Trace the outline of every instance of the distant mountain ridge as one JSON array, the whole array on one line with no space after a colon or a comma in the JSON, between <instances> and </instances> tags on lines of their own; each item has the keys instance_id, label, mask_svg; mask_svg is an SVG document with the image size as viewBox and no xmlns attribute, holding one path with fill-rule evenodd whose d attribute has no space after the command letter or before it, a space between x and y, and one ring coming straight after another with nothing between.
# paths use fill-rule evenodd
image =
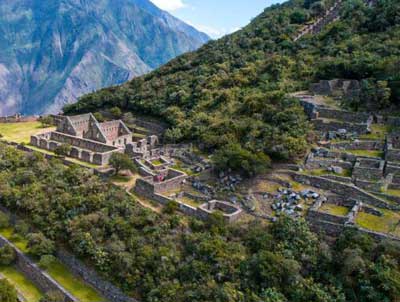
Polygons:
<instances>
[{"instance_id":1,"label":"distant mountain ridge","mask_svg":"<svg viewBox=\"0 0 400 302\"><path fill-rule=\"evenodd\" d=\"M12 1L0 0L0 116L19 112L30 114L39 114L59 111L65 104L73 102L80 96L103 87L119 84L150 71L184 52L195 50L209 40L208 36L161 10L147 0L99 0L95 1L85 0L18 0Z\"/></svg>"}]
</instances>

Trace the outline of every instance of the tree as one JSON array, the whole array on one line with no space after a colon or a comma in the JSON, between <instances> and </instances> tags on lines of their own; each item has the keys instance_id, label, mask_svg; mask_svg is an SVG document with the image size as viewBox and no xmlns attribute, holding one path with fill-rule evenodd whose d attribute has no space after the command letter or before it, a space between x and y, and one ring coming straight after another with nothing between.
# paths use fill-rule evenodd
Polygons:
<instances>
[{"instance_id":1,"label":"tree","mask_svg":"<svg viewBox=\"0 0 400 302\"><path fill-rule=\"evenodd\" d=\"M51 265L55 263L56 259L53 255L42 255L39 262L39 266L44 269L46 269L50 267Z\"/></svg>"},{"instance_id":2,"label":"tree","mask_svg":"<svg viewBox=\"0 0 400 302\"><path fill-rule=\"evenodd\" d=\"M16 291L15 287L10 284L6 279L1 279L0 282L0 301L3 302L18 302L17 292Z\"/></svg>"},{"instance_id":3,"label":"tree","mask_svg":"<svg viewBox=\"0 0 400 302\"><path fill-rule=\"evenodd\" d=\"M39 302L60 302L65 300L64 296L59 292L53 291L49 291L51 292L48 292L41 298Z\"/></svg>"},{"instance_id":4,"label":"tree","mask_svg":"<svg viewBox=\"0 0 400 302\"><path fill-rule=\"evenodd\" d=\"M55 154L61 157L64 157L69 155L71 151L72 147L68 144L62 144L58 146L57 146L55 150L54 149Z\"/></svg>"},{"instance_id":5,"label":"tree","mask_svg":"<svg viewBox=\"0 0 400 302\"><path fill-rule=\"evenodd\" d=\"M10 246L8 245L6 245L0 248L0 265L8 266L14 262L16 258L16 254L14 249Z\"/></svg>"},{"instance_id":6,"label":"tree","mask_svg":"<svg viewBox=\"0 0 400 302\"><path fill-rule=\"evenodd\" d=\"M126 170L135 171L136 168L133 161L127 154L119 153L113 153L110 158L109 163L115 170L115 173L118 174L122 170Z\"/></svg>"},{"instance_id":7,"label":"tree","mask_svg":"<svg viewBox=\"0 0 400 302\"><path fill-rule=\"evenodd\" d=\"M122 112L120 108L118 107L114 107L110 109L110 113L112 114L114 118L118 119L121 118L122 114Z\"/></svg>"},{"instance_id":8,"label":"tree","mask_svg":"<svg viewBox=\"0 0 400 302\"><path fill-rule=\"evenodd\" d=\"M175 128L167 129L165 133L165 137L168 142L176 143L179 141L183 138L183 134L180 128L174 127Z\"/></svg>"},{"instance_id":9,"label":"tree","mask_svg":"<svg viewBox=\"0 0 400 302\"><path fill-rule=\"evenodd\" d=\"M54 253L55 251L55 243L51 240L47 238L41 233L32 233L28 235L28 247L31 254L35 256L40 257L44 255L49 255Z\"/></svg>"},{"instance_id":10,"label":"tree","mask_svg":"<svg viewBox=\"0 0 400 302\"><path fill-rule=\"evenodd\" d=\"M7 228L10 224L10 219L8 215L3 212L0 212L0 229L2 229Z\"/></svg>"},{"instance_id":11,"label":"tree","mask_svg":"<svg viewBox=\"0 0 400 302\"><path fill-rule=\"evenodd\" d=\"M326 9L325 4L323 1L319 1L314 3L311 5L311 10L313 15L317 16L321 16L325 13Z\"/></svg>"},{"instance_id":12,"label":"tree","mask_svg":"<svg viewBox=\"0 0 400 302\"><path fill-rule=\"evenodd\" d=\"M93 114L97 121L100 122L104 122L105 120L103 115L99 112L96 112Z\"/></svg>"},{"instance_id":13,"label":"tree","mask_svg":"<svg viewBox=\"0 0 400 302\"><path fill-rule=\"evenodd\" d=\"M41 124L42 127L45 128L53 125L54 123L54 121L52 117L50 116L42 116L38 119Z\"/></svg>"},{"instance_id":14,"label":"tree","mask_svg":"<svg viewBox=\"0 0 400 302\"><path fill-rule=\"evenodd\" d=\"M230 169L236 172L241 173L247 176L251 176L262 173L267 171L270 167L271 162L268 156L261 152L251 152L247 150L242 148L239 144L231 143L217 151L213 157L213 162L217 170L220 171Z\"/></svg>"}]
</instances>

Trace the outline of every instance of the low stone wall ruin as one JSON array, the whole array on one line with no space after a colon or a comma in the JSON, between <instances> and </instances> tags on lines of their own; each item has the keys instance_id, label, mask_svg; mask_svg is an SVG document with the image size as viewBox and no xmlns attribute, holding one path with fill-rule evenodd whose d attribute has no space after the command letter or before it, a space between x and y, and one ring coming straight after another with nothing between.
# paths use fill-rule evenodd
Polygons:
<instances>
[{"instance_id":1,"label":"low stone wall ruin","mask_svg":"<svg viewBox=\"0 0 400 302\"><path fill-rule=\"evenodd\" d=\"M60 293L64 297L64 301L59 302L76 302L80 301L71 294L60 285L52 278L48 274L43 271L8 240L0 235L0 247L7 245L11 246L14 250L16 254L16 267L31 281L42 291L45 293L47 292L54 291Z\"/></svg>"},{"instance_id":2,"label":"low stone wall ruin","mask_svg":"<svg viewBox=\"0 0 400 302\"><path fill-rule=\"evenodd\" d=\"M346 184L336 181L328 179L321 177L313 176L292 172L291 174L294 180L300 183L313 186L319 188L330 191L339 195L345 196L346 198L361 201L367 204L378 207L386 209L398 210L398 207L389 204L383 200L352 185Z\"/></svg>"},{"instance_id":3,"label":"low stone wall ruin","mask_svg":"<svg viewBox=\"0 0 400 302\"><path fill-rule=\"evenodd\" d=\"M349 150L366 150L383 151L384 147L384 142L382 141L372 141L360 140L356 140L352 142L345 142L333 143L329 144L329 147L336 149Z\"/></svg>"},{"instance_id":4,"label":"low stone wall ruin","mask_svg":"<svg viewBox=\"0 0 400 302\"><path fill-rule=\"evenodd\" d=\"M92 286L111 302L137 302L137 300L131 298L126 295L118 288L109 282L100 277L96 271L92 269L87 267L84 263L79 260L73 255L64 249L57 250L57 258L64 264L76 275L81 277L84 281Z\"/></svg>"},{"instance_id":5,"label":"low stone wall ruin","mask_svg":"<svg viewBox=\"0 0 400 302\"><path fill-rule=\"evenodd\" d=\"M369 130L368 128L368 124L361 124L344 122L336 121L326 121L318 119L316 119L311 121L314 126L315 130L323 132L336 131L343 129L347 130L349 132L354 132L360 134L367 134Z\"/></svg>"},{"instance_id":6,"label":"low stone wall ruin","mask_svg":"<svg viewBox=\"0 0 400 302\"><path fill-rule=\"evenodd\" d=\"M321 106L317 109L318 113L318 117L321 118L333 119L344 122L348 122L351 121L352 123L367 124L368 121L370 117L371 116L367 113L351 112L342 110L338 110L327 108L321 107Z\"/></svg>"}]
</instances>

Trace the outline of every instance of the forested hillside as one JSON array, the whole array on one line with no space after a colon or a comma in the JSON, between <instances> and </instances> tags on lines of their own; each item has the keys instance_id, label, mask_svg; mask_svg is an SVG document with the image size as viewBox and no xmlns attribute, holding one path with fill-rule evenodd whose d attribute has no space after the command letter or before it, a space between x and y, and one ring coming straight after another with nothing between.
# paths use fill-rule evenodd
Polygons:
<instances>
[{"instance_id":1,"label":"forested hillside","mask_svg":"<svg viewBox=\"0 0 400 302\"><path fill-rule=\"evenodd\" d=\"M378 0L376 6L368 7L363 0L345 0L341 13L341 20L330 25L317 35L304 37L295 43L292 39L302 27L316 18L331 5L332 1L321 2L294 0L267 9L243 30L206 45L196 52L185 54L153 72L121 86L102 90L82 98L79 103L65 108L66 114L88 111L114 106L118 106L125 110L158 116L169 122L171 127L166 136L172 141L195 140L203 147L209 149L234 150L228 154L220 154L221 157L234 156L245 158L255 166L268 160L261 153L278 158L291 159L302 154L305 150L308 127L298 103L285 97L285 93L306 89L309 83L316 80L336 78L367 79L372 86L379 82L392 87L392 102L399 101L395 94L400 78L400 3L396 0Z\"/></svg>"},{"instance_id":2,"label":"forested hillside","mask_svg":"<svg viewBox=\"0 0 400 302\"><path fill-rule=\"evenodd\" d=\"M332 247L317 238L303 220L295 221L285 216L272 225L266 225L261 221L227 226L222 217L217 214L206 222L187 218L170 212L160 215L143 208L121 189L106 184L88 172L77 167L67 167L57 160L46 161L40 153L28 154L0 144L0 203L26 220L18 223L15 228L20 236L37 239L35 244L42 247L30 252L36 256L45 258L54 251L54 242L68 247L132 296L143 302L283 302L291 301L300 302L391 302L400 296L400 269L399 265L400 247L398 243L388 242L377 243L366 235L350 232L344 233ZM4 227L4 214L0 214L0 223Z\"/></svg>"}]
</instances>

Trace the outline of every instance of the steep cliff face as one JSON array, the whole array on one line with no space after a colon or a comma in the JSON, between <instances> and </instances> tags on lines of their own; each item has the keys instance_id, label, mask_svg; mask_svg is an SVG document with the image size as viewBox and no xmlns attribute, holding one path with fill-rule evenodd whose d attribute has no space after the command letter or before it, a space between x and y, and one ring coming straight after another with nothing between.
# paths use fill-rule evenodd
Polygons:
<instances>
[{"instance_id":1,"label":"steep cliff face","mask_svg":"<svg viewBox=\"0 0 400 302\"><path fill-rule=\"evenodd\" d=\"M161 65L180 54L196 49L208 40L207 36L161 10L147 0L12 0L0 0L0 115L21 112L29 114L55 112L67 103L75 102L79 96L103 87L119 84L128 80L135 76L141 75Z\"/></svg>"}]
</instances>

